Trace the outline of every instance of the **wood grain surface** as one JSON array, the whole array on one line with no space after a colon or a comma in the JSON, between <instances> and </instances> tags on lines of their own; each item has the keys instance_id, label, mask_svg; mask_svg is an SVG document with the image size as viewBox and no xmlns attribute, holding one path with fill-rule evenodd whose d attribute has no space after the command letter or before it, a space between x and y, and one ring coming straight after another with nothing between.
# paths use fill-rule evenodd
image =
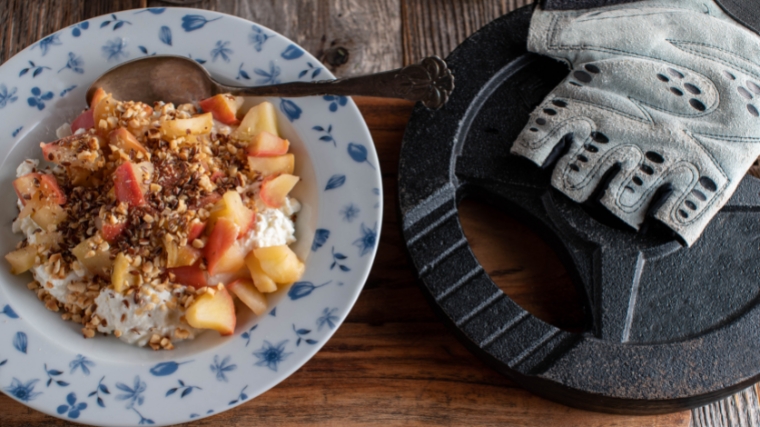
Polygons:
<instances>
[{"instance_id":1,"label":"wood grain surface","mask_svg":"<svg viewBox=\"0 0 760 427\"><path fill-rule=\"evenodd\" d=\"M464 349L433 315L416 284L416 277L405 255L396 212L396 180L400 142L412 107L408 102L365 98L357 100L371 130L380 158L386 202L378 256L365 288L346 322L320 352L295 374L270 391L244 405L191 425L437 425L580 426L629 426L760 427L757 390L754 386L725 400L695 410L660 416L632 417L578 411L532 395L490 369ZM523 0L204 0L186 6L222 11L264 24L301 44L339 76L396 68L434 53L444 57L466 37L495 18L531 1ZM488 207L466 200L460 210L463 226L476 255L500 287L527 310L550 323L573 331L582 328L583 318L574 287L551 250L528 229ZM84 19L129 8L172 5L154 0L0 0L0 63L49 33ZM66 426L74 424L47 416L0 395L0 426ZM495 221L502 223L498 233L486 225ZM548 290L546 283L561 284Z\"/></svg>"}]
</instances>

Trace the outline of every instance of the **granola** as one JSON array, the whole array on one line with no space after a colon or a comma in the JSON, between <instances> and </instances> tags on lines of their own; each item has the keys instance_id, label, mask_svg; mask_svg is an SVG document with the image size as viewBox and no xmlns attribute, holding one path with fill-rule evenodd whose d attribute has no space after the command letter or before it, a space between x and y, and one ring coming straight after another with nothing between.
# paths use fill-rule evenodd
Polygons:
<instances>
[{"instance_id":1,"label":"granola","mask_svg":"<svg viewBox=\"0 0 760 427\"><path fill-rule=\"evenodd\" d=\"M172 349L177 341L192 339L204 329L215 329L224 335L233 334L236 316L233 295L258 315L267 307L267 294L298 280L305 267L288 245L295 241L294 221L301 205L288 194L300 179L293 175L295 159L288 151L289 142L278 135L275 108L267 102L251 107L240 121L237 114L244 100L220 94L199 103L178 105L160 102L150 106L139 102L119 101L99 90L93 99L92 106L73 122L70 133L53 142L41 144L43 159L51 165L41 169L37 160L26 160L18 169L14 187L18 196L19 214L12 227L27 236L7 258L15 275L30 271L36 280L27 285L50 310L61 313L61 318L81 324L83 337L92 338L98 333L111 334L128 343L159 349Z\"/></svg>"}]
</instances>

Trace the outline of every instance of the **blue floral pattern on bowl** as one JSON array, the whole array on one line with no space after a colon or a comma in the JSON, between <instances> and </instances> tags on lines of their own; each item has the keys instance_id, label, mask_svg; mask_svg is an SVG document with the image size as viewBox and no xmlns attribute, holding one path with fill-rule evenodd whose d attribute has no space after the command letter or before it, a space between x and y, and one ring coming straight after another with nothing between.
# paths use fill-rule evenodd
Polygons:
<instances>
[{"instance_id":1,"label":"blue floral pattern on bowl","mask_svg":"<svg viewBox=\"0 0 760 427\"><path fill-rule=\"evenodd\" d=\"M263 316L240 315L234 336L220 337L212 330L193 343L179 343L173 352L155 352L126 345L111 337L84 341L75 324L61 321L59 314L49 312L25 286L29 276L14 277L3 267L0 271L0 391L37 410L62 418L93 425L170 425L205 417L239 405L281 382L311 358L332 335L350 311L368 275L376 249L382 211L381 184L377 157L366 125L350 98L339 96L267 99L278 108L280 124L300 151L297 162L309 163L304 180L311 174L309 196L301 200L310 211L311 222L296 231L308 266L302 280L270 296L270 310ZM0 109L8 130L0 135L5 168L0 170L3 185L9 188L19 162L29 156L40 157L38 141L54 139L54 130L65 121L73 120L84 107L84 95L91 82L113 65L145 55L172 54L193 58L219 78L247 86L334 78L314 57L293 42L263 26L220 13L180 8L147 8L106 15L78 23L46 37L0 66ZM14 192L9 192L0 208L3 224L9 224L16 213ZM0 252L9 252L19 239L3 226Z\"/></svg>"}]
</instances>

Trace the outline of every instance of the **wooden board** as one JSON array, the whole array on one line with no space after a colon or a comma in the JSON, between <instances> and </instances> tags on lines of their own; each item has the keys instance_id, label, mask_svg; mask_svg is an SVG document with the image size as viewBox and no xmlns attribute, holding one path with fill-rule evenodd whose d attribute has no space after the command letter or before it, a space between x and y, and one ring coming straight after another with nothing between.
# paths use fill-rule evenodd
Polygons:
<instances>
[{"instance_id":1,"label":"wooden board","mask_svg":"<svg viewBox=\"0 0 760 427\"><path fill-rule=\"evenodd\" d=\"M326 425L374 425L383 424L472 425L689 426L689 412L656 417L621 417L573 410L530 395L480 363L442 327L422 298L404 251L396 216L396 177L400 139L412 106L408 103L364 98L360 103L376 143L383 172L386 206L378 258L362 295L345 325L316 357L281 385L250 403L194 425ZM329 67L339 76L399 67L434 53L444 57L461 41L494 18L532 1L526 0L274 0L190 0L186 6L217 10L257 21L297 41L320 59L330 62ZM576 305L568 305L575 292L548 248L518 224L507 219L498 236L487 233L481 224L503 219L499 213L466 201L462 209L465 230L477 255L502 288L527 309L551 323L570 329L579 327L581 316ZM151 0L1 0L0 9L0 63L47 34L84 19L132 8L169 6L173 4ZM756 389L752 387L725 400L693 411L692 424L696 427L760 426ZM0 426L74 425L28 409L3 395L0 399ZM563 277L561 290L541 288L542 279Z\"/></svg>"}]
</instances>

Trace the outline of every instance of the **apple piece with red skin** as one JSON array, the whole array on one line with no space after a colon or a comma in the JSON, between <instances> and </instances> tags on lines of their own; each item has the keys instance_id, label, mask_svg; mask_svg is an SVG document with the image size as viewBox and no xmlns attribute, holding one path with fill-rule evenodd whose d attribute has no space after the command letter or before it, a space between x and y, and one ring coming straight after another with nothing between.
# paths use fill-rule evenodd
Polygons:
<instances>
[{"instance_id":1,"label":"apple piece with red skin","mask_svg":"<svg viewBox=\"0 0 760 427\"><path fill-rule=\"evenodd\" d=\"M94 119L92 110L89 109L84 111L76 118L72 122L70 126L72 133L76 133L77 130L82 129L86 130L94 127Z\"/></svg>"},{"instance_id":2,"label":"apple piece with red skin","mask_svg":"<svg viewBox=\"0 0 760 427\"><path fill-rule=\"evenodd\" d=\"M148 154L148 151L129 130L119 127L121 128L114 129L109 135L109 144L118 148L128 154L134 149L135 153L140 152L144 154Z\"/></svg>"},{"instance_id":3,"label":"apple piece with red skin","mask_svg":"<svg viewBox=\"0 0 760 427\"><path fill-rule=\"evenodd\" d=\"M292 174L294 171L295 158L292 153L288 153L281 156L265 157L248 156L248 162L249 168L252 172L256 172L265 177L284 173L287 174Z\"/></svg>"},{"instance_id":4,"label":"apple piece with red skin","mask_svg":"<svg viewBox=\"0 0 760 427\"><path fill-rule=\"evenodd\" d=\"M227 125L236 125L241 122L237 118L237 113L243 103L244 99L241 97L237 97L227 94L219 94L200 101L199 104L204 112L211 112L214 119Z\"/></svg>"},{"instance_id":5,"label":"apple piece with red skin","mask_svg":"<svg viewBox=\"0 0 760 427\"><path fill-rule=\"evenodd\" d=\"M207 264L208 272L212 275L217 273L217 266L230 249L235 245L239 231L239 227L232 221L229 218L221 217L215 223L204 249L204 254Z\"/></svg>"},{"instance_id":6,"label":"apple piece with red skin","mask_svg":"<svg viewBox=\"0 0 760 427\"><path fill-rule=\"evenodd\" d=\"M275 106L269 102L262 102L248 110L237 129L231 133L230 137L234 140L248 142L252 141L257 134L264 131L274 135L279 135L277 123L277 115Z\"/></svg>"},{"instance_id":7,"label":"apple piece with red skin","mask_svg":"<svg viewBox=\"0 0 760 427\"><path fill-rule=\"evenodd\" d=\"M236 316L234 302L230 294L224 286L219 286L213 294L209 293L205 293L197 297L185 312L185 317L189 325L195 328L202 329L212 329L217 331L223 336L233 335L236 324Z\"/></svg>"},{"instance_id":8,"label":"apple piece with red skin","mask_svg":"<svg viewBox=\"0 0 760 427\"><path fill-rule=\"evenodd\" d=\"M35 200L62 205L66 203L66 197L53 175L38 173L34 172L20 177L13 181L13 185L19 199L24 206L31 200Z\"/></svg>"},{"instance_id":9,"label":"apple piece with red skin","mask_svg":"<svg viewBox=\"0 0 760 427\"><path fill-rule=\"evenodd\" d=\"M173 282L198 289L208 286L208 273L196 265L194 266L187 266L171 268L167 268L166 271L174 275Z\"/></svg>"},{"instance_id":10,"label":"apple piece with red skin","mask_svg":"<svg viewBox=\"0 0 760 427\"><path fill-rule=\"evenodd\" d=\"M298 182L301 179L297 176L286 174L280 174L280 175L267 178L262 183L260 191L260 197L266 206L273 208L278 208L283 205L287 196L292 189Z\"/></svg>"},{"instance_id":11,"label":"apple piece with red skin","mask_svg":"<svg viewBox=\"0 0 760 427\"><path fill-rule=\"evenodd\" d=\"M68 168L73 166L89 170L95 170L102 166L101 162L79 159L78 155L82 147L86 147L87 151L103 147L105 143L100 136L90 132L85 133L71 135L49 143L40 143L44 159L53 163L64 165Z\"/></svg>"},{"instance_id":12,"label":"apple piece with red skin","mask_svg":"<svg viewBox=\"0 0 760 427\"><path fill-rule=\"evenodd\" d=\"M290 145L289 141L281 138L267 131L263 131L254 136L254 137L247 147L247 153L250 156L265 157L279 156L287 153Z\"/></svg>"},{"instance_id":13,"label":"apple piece with red skin","mask_svg":"<svg viewBox=\"0 0 760 427\"><path fill-rule=\"evenodd\" d=\"M93 109L91 108L83 111L71 124L71 132L75 134L77 130L82 129L86 130L94 127L94 118ZM106 96L105 91L101 88L97 88L91 100L90 105L94 106L102 99Z\"/></svg>"},{"instance_id":14,"label":"apple piece with red skin","mask_svg":"<svg viewBox=\"0 0 760 427\"><path fill-rule=\"evenodd\" d=\"M231 291L247 306L257 315L261 315L265 313L268 305L266 296L256 289L253 283L250 279L237 279L226 286Z\"/></svg>"},{"instance_id":15,"label":"apple piece with red skin","mask_svg":"<svg viewBox=\"0 0 760 427\"><path fill-rule=\"evenodd\" d=\"M203 233L206 227L206 222L194 221L196 222L192 222L189 229L187 239L189 243L196 239L200 237Z\"/></svg>"},{"instance_id":16,"label":"apple piece with red skin","mask_svg":"<svg viewBox=\"0 0 760 427\"><path fill-rule=\"evenodd\" d=\"M102 88L97 88L93 95L93 96L90 102L90 109L91 109L98 104L101 100L105 98L107 94L106 93Z\"/></svg>"},{"instance_id":17,"label":"apple piece with red skin","mask_svg":"<svg viewBox=\"0 0 760 427\"><path fill-rule=\"evenodd\" d=\"M209 226L213 228L216 222L219 218L224 217L230 220L238 226L239 230L238 238L245 235L253 224L255 219L255 213L243 203L241 196L237 191L230 190L223 195L221 201L217 202L211 211L208 220Z\"/></svg>"},{"instance_id":18,"label":"apple piece with red skin","mask_svg":"<svg viewBox=\"0 0 760 427\"><path fill-rule=\"evenodd\" d=\"M118 222L115 224L107 223L103 224L101 228L101 232L102 236L107 242L112 243L123 233L127 226L127 222Z\"/></svg>"},{"instance_id":19,"label":"apple piece with red skin","mask_svg":"<svg viewBox=\"0 0 760 427\"><path fill-rule=\"evenodd\" d=\"M121 202L125 202L133 207L141 207L146 205L146 201L144 195L142 187L142 181L140 173L133 163L126 161L114 170L114 187L116 199Z\"/></svg>"},{"instance_id":20,"label":"apple piece with red skin","mask_svg":"<svg viewBox=\"0 0 760 427\"><path fill-rule=\"evenodd\" d=\"M163 135L170 138L174 138L185 137L189 135L196 135L207 134L211 132L213 125L213 117L211 113L204 113L189 118L183 119L166 120L160 124L160 130Z\"/></svg>"}]
</instances>

